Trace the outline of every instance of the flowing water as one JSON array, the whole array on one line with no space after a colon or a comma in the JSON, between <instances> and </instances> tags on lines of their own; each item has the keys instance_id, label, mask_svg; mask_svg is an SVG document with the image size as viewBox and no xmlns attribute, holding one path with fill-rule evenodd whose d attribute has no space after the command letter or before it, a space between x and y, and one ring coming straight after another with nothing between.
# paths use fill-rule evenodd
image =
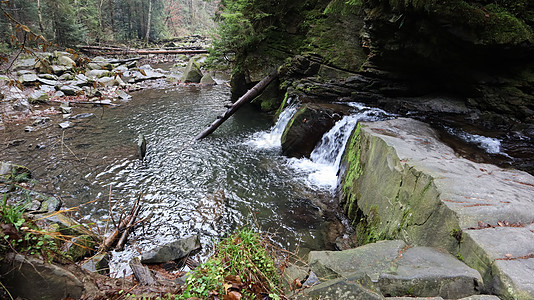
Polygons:
<instances>
[{"instance_id":1,"label":"flowing water","mask_svg":"<svg viewBox=\"0 0 534 300\"><path fill-rule=\"evenodd\" d=\"M284 112L276 130L269 130L270 117L260 114L251 108L243 108L206 139L193 142L193 137L199 133L221 113L230 97L228 87L221 85L213 87L183 86L161 89L154 89L133 93L131 101L114 108L74 108L74 114L70 117L71 127L63 130L57 125L63 121L59 114L34 124L35 131L23 133L21 138L15 140L29 123L22 122L8 126L3 142L1 159L24 165L31 169L41 191L61 198L66 207L80 207L75 216L87 222L95 222L102 231L111 225L110 215L117 221L120 211L127 211L142 192L142 218L152 215L151 220L131 234L125 251L114 253L112 267L115 277L129 272L125 263L134 255L153 246L195 234L200 234L202 243L206 246L241 224L255 222L263 229L277 232L274 241L284 248L309 250L331 248L328 237L331 220L327 220L318 203L332 201L332 195L329 190L316 189L301 178L298 172L288 166L288 160L280 154L279 139L283 118L287 121L296 109L292 107ZM146 136L148 146L145 161L137 159L136 140L140 132ZM263 147L251 144L258 134L271 137L272 145ZM209 252L209 247L205 247L204 256Z\"/></svg>"}]
</instances>

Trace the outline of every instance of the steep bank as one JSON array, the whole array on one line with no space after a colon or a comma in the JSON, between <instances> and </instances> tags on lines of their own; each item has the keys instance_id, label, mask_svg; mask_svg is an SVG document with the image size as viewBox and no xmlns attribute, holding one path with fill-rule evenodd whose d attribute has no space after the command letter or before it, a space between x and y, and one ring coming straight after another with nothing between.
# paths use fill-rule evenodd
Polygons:
<instances>
[{"instance_id":1,"label":"steep bank","mask_svg":"<svg viewBox=\"0 0 534 300\"><path fill-rule=\"evenodd\" d=\"M347 99L381 107L391 112L410 115L436 124L464 128L473 133L490 132L503 141L509 155L517 159L509 164L522 169L532 171L534 164L531 157L534 138L534 64L531 58L534 53L533 17L534 5L531 1L468 1L457 0L448 2L426 1L408 1L403 3L395 1L306 1L297 5L282 2L288 9L278 13L279 7L265 7L265 11L273 13L254 23L249 34L263 33L244 51L235 48L235 69L232 83L234 93L239 94L249 85L280 64L285 64L279 70L282 79L265 99L270 103L261 107L275 109L273 98L281 102L286 92L290 95L299 95L302 101L325 102ZM268 21L269 27L262 26Z\"/></svg>"},{"instance_id":2,"label":"steep bank","mask_svg":"<svg viewBox=\"0 0 534 300\"><path fill-rule=\"evenodd\" d=\"M401 239L414 246L430 246L446 250L480 272L484 281L483 290L498 295L504 299L531 299L534 295L532 267L534 250L533 246L532 224L534 217L534 177L524 172L513 170L504 170L493 165L476 163L456 156L453 150L438 140L436 133L425 124L414 120L401 118L387 121L360 124L354 132L347 146L343 164L340 200L345 210L354 223L359 245L385 239Z\"/></svg>"}]
</instances>

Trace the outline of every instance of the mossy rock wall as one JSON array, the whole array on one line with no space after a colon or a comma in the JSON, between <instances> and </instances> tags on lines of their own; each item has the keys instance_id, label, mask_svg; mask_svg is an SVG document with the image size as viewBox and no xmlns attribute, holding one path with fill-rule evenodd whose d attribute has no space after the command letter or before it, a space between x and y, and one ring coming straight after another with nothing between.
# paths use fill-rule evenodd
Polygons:
<instances>
[{"instance_id":1,"label":"mossy rock wall","mask_svg":"<svg viewBox=\"0 0 534 300\"><path fill-rule=\"evenodd\" d=\"M458 226L458 222L452 212L442 204L439 198L439 193L432 177L402 161L398 156L394 148L390 146L383 140L368 134L360 123L353 133L346 148L342 164L341 199L347 214L356 228L358 241L361 244L387 239L402 239L412 245L430 246L442 248L452 252L458 252L458 243L451 234Z\"/></svg>"}]
</instances>

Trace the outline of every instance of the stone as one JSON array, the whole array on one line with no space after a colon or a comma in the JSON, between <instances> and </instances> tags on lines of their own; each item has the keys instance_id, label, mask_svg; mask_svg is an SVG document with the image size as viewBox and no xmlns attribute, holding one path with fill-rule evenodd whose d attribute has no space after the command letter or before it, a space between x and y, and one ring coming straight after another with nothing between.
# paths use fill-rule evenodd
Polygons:
<instances>
[{"instance_id":1,"label":"stone","mask_svg":"<svg viewBox=\"0 0 534 300\"><path fill-rule=\"evenodd\" d=\"M187 66L182 76L181 81L185 83L199 83L203 76L200 67L196 61L192 58L189 61Z\"/></svg>"},{"instance_id":2,"label":"stone","mask_svg":"<svg viewBox=\"0 0 534 300\"><path fill-rule=\"evenodd\" d=\"M307 103L300 107L296 114L292 118L285 128L281 138L282 148L283 155L300 158L309 156L324 134L333 127L336 121L340 120L342 116L333 108L336 106Z\"/></svg>"},{"instance_id":3,"label":"stone","mask_svg":"<svg viewBox=\"0 0 534 300\"><path fill-rule=\"evenodd\" d=\"M81 267L86 270L93 273L98 273L102 275L108 275L109 273L109 262L110 258L108 253L101 253L91 257L85 261L81 264Z\"/></svg>"},{"instance_id":4,"label":"stone","mask_svg":"<svg viewBox=\"0 0 534 300\"><path fill-rule=\"evenodd\" d=\"M63 56L61 56L58 57L58 61L59 65L61 65L67 67L67 69L71 69L72 67L76 66L76 63L70 57L61 55Z\"/></svg>"},{"instance_id":5,"label":"stone","mask_svg":"<svg viewBox=\"0 0 534 300\"><path fill-rule=\"evenodd\" d=\"M72 80L74 79L74 75L69 73L66 73L59 76L59 80L68 81L68 80Z\"/></svg>"},{"instance_id":6,"label":"stone","mask_svg":"<svg viewBox=\"0 0 534 300\"><path fill-rule=\"evenodd\" d=\"M356 230L360 244L377 239L389 239L402 238L411 244L441 248L458 257L481 274L486 289L500 297L525 299L534 298L534 235L522 225L509 226L505 224L530 224L534 218L534 176L521 171L500 168L490 164L477 163L457 156L451 148L439 141L437 133L424 123L406 118L392 120L360 123L354 131L347 145L341 165L341 201L349 217L358 220Z\"/></svg>"},{"instance_id":7,"label":"stone","mask_svg":"<svg viewBox=\"0 0 534 300\"><path fill-rule=\"evenodd\" d=\"M54 86L58 85L58 81L57 80L53 80L42 78L38 78L37 80L41 83L45 85Z\"/></svg>"},{"instance_id":8,"label":"stone","mask_svg":"<svg viewBox=\"0 0 534 300\"><path fill-rule=\"evenodd\" d=\"M65 66L57 65L52 65L51 68L53 73L58 76L63 74L68 70L70 69Z\"/></svg>"},{"instance_id":9,"label":"stone","mask_svg":"<svg viewBox=\"0 0 534 300\"><path fill-rule=\"evenodd\" d=\"M26 70L30 70L34 69L35 66L37 61L35 58L30 58L28 59L19 59L15 61L12 67L12 71Z\"/></svg>"},{"instance_id":10,"label":"stone","mask_svg":"<svg viewBox=\"0 0 534 300\"><path fill-rule=\"evenodd\" d=\"M203 85L217 85L216 81L215 81L209 73L207 73L201 78L200 83Z\"/></svg>"},{"instance_id":11,"label":"stone","mask_svg":"<svg viewBox=\"0 0 534 300\"><path fill-rule=\"evenodd\" d=\"M57 76L53 74L45 73L44 73L37 75L41 78L51 80L58 80L58 76Z\"/></svg>"},{"instance_id":12,"label":"stone","mask_svg":"<svg viewBox=\"0 0 534 300\"><path fill-rule=\"evenodd\" d=\"M106 70L91 70L85 74L87 77L92 79L106 77L113 77L114 75L114 73L110 71Z\"/></svg>"},{"instance_id":13,"label":"stone","mask_svg":"<svg viewBox=\"0 0 534 300\"><path fill-rule=\"evenodd\" d=\"M18 80L21 84L26 85L31 85L37 82L39 78L38 77L35 73L27 73L29 74L24 74L20 76Z\"/></svg>"},{"instance_id":14,"label":"stone","mask_svg":"<svg viewBox=\"0 0 534 300\"><path fill-rule=\"evenodd\" d=\"M0 180L4 180L14 175L16 176L19 175L26 173L26 177L32 178L31 177L31 171L26 167L2 161L0 161Z\"/></svg>"},{"instance_id":15,"label":"stone","mask_svg":"<svg viewBox=\"0 0 534 300\"><path fill-rule=\"evenodd\" d=\"M47 101L49 98L49 96L45 91L41 90L35 90L35 91L31 93L28 97L28 99L30 103L43 102Z\"/></svg>"},{"instance_id":16,"label":"stone","mask_svg":"<svg viewBox=\"0 0 534 300\"><path fill-rule=\"evenodd\" d=\"M68 114L72 113L72 107L70 107L68 102L65 102L60 105L61 112L64 114Z\"/></svg>"},{"instance_id":17,"label":"stone","mask_svg":"<svg viewBox=\"0 0 534 300\"><path fill-rule=\"evenodd\" d=\"M393 261L399 257L403 249L407 246L405 242L401 240L392 240L390 241L382 241L343 251L311 251L309 254L309 265L311 270L316 273L319 278L328 279L332 279L346 277L353 275L364 275L368 276L375 281L381 276L379 275L390 269Z\"/></svg>"},{"instance_id":18,"label":"stone","mask_svg":"<svg viewBox=\"0 0 534 300\"><path fill-rule=\"evenodd\" d=\"M185 257L189 255L193 252L200 250L201 246L200 243L200 239L198 235L197 235L186 238L177 240L173 242L169 243L165 245L156 247L142 254L141 261L144 264L163 263L172 260L177 260Z\"/></svg>"},{"instance_id":19,"label":"stone","mask_svg":"<svg viewBox=\"0 0 534 300\"><path fill-rule=\"evenodd\" d=\"M414 247L403 252L401 257L393 264L394 267L386 272L381 274L377 284L382 294L390 296L403 296L407 295L425 297L434 297L438 296L447 299L456 299L472 295L478 294L483 287L481 275L475 270L470 268L455 257L448 253L444 253L432 248L426 247Z\"/></svg>"},{"instance_id":20,"label":"stone","mask_svg":"<svg viewBox=\"0 0 534 300\"><path fill-rule=\"evenodd\" d=\"M85 226L62 213L57 213L57 212L47 216L41 218L50 224L51 230L55 230L60 232L65 235L76 236L80 236L84 235L91 236L93 240L97 242L101 240L98 236L89 231Z\"/></svg>"},{"instance_id":21,"label":"stone","mask_svg":"<svg viewBox=\"0 0 534 300\"><path fill-rule=\"evenodd\" d=\"M51 300L68 298L75 299L79 299L83 296L84 287L83 283L71 272L52 263L48 262L29 256L18 254L9 253L4 258L1 263L0 269L2 282L14 298Z\"/></svg>"},{"instance_id":22,"label":"stone","mask_svg":"<svg viewBox=\"0 0 534 300\"><path fill-rule=\"evenodd\" d=\"M83 92L83 89L77 86L73 85L64 85L59 88L59 90L68 96L75 96Z\"/></svg>"},{"instance_id":23,"label":"stone","mask_svg":"<svg viewBox=\"0 0 534 300\"><path fill-rule=\"evenodd\" d=\"M275 111L280 107L283 101L284 97L279 88L280 82L278 78L276 78L261 92L262 93L250 102L257 105L258 105L261 110L266 112L270 112Z\"/></svg>"},{"instance_id":24,"label":"stone","mask_svg":"<svg viewBox=\"0 0 534 300\"><path fill-rule=\"evenodd\" d=\"M345 278L340 278L324 282L309 288L304 289L292 295L291 299L313 299L336 300L342 299L353 300L361 300L384 299L383 297L374 286L370 279L363 276L352 276Z\"/></svg>"},{"instance_id":25,"label":"stone","mask_svg":"<svg viewBox=\"0 0 534 300\"><path fill-rule=\"evenodd\" d=\"M96 244L92 238L92 236L86 235L81 235L72 238L68 241L63 244L60 250L62 251L75 262L79 261L83 258L88 256L95 252L95 248Z\"/></svg>"},{"instance_id":26,"label":"stone","mask_svg":"<svg viewBox=\"0 0 534 300\"><path fill-rule=\"evenodd\" d=\"M65 129L71 126L72 124L72 122L68 121L64 121L66 122L59 123L59 126L63 129Z\"/></svg>"}]
</instances>

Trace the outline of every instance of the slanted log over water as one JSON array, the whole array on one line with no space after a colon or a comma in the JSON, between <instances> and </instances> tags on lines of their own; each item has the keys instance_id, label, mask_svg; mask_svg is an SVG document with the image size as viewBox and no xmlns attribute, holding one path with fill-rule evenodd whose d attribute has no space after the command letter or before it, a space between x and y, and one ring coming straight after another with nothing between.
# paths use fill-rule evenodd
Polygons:
<instances>
[{"instance_id":1,"label":"slanted log over water","mask_svg":"<svg viewBox=\"0 0 534 300\"><path fill-rule=\"evenodd\" d=\"M251 101L265 89L269 84L273 80L277 77L277 72L273 72L264 78L242 96L232 105L231 105L223 115L217 117L217 118L208 128L194 138L197 140L204 138L212 133L244 104Z\"/></svg>"},{"instance_id":2,"label":"slanted log over water","mask_svg":"<svg viewBox=\"0 0 534 300\"><path fill-rule=\"evenodd\" d=\"M357 234L361 244L378 239L402 239L412 245L431 246L447 250L481 273L487 290L505 299L534 299L534 268L534 237L532 233L534 217L534 176L521 171L503 169L493 165L473 162L457 156L452 149L437 139L437 134L426 124L410 119L401 118L392 120L359 124L347 146L343 164L341 185L343 202L348 215L355 220Z\"/></svg>"}]
</instances>

